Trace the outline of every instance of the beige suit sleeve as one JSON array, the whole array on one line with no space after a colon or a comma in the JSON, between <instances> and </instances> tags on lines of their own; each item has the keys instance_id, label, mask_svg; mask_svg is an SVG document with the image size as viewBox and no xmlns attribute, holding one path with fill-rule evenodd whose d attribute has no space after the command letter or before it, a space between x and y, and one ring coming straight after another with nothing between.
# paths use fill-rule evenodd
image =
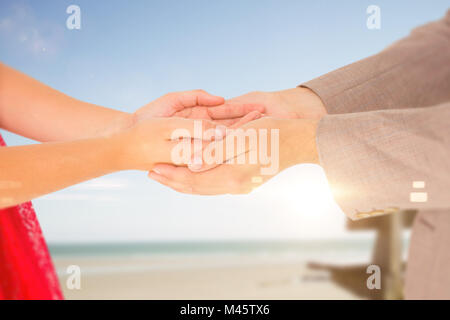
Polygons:
<instances>
[{"instance_id":1,"label":"beige suit sleeve","mask_svg":"<svg viewBox=\"0 0 450 320\"><path fill-rule=\"evenodd\" d=\"M319 95L323 101L329 114L336 114L369 111L373 110L423 107L438 104L450 100L450 9L444 18L438 21L427 24L413 30L409 36L395 43L380 53L344 67L307 82L301 85L311 89Z\"/></svg>"},{"instance_id":2,"label":"beige suit sleeve","mask_svg":"<svg viewBox=\"0 0 450 320\"><path fill-rule=\"evenodd\" d=\"M450 209L450 102L425 108L382 110L376 111L325 116L318 124L317 143L321 165L325 171L336 201L347 215L353 219L364 218L372 215L388 213L401 209ZM428 198L426 202L411 202L411 192L426 192ZM413 188L413 181L423 181L426 185L421 189Z\"/></svg>"}]
</instances>

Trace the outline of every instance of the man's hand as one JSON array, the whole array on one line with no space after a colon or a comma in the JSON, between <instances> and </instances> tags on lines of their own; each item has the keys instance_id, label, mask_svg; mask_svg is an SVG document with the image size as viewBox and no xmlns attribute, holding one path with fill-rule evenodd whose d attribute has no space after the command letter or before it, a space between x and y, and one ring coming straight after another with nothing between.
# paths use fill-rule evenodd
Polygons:
<instances>
[{"instance_id":1,"label":"man's hand","mask_svg":"<svg viewBox=\"0 0 450 320\"><path fill-rule=\"evenodd\" d=\"M134 114L134 123L150 118L161 117L176 117L192 119L197 119L212 120L218 123L229 126L239 124L243 124L242 120L245 116L253 111L264 113L265 109L261 104L255 103L233 102L225 102L224 98L212 95L202 90L191 90L193 91L175 92L167 94L151 102L138 110Z\"/></svg>"},{"instance_id":2,"label":"man's hand","mask_svg":"<svg viewBox=\"0 0 450 320\"><path fill-rule=\"evenodd\" d=\"M318 120L328 113L327 112L320 98L311 89L301 87L300 88L296 88L273 92L253 92L228 100L229 103L259 104L265 107L265 114L270 117L284 119L314 119Z\"/></svg>"},{"instance_id":3,"label":"man's hand","mask_svg":"<svg viewBox=\"0 0 450 320\"><path fill-rule=\"evenodd\" d=\"M157 164L149 174L149 177L177 191L186 193L210 195L221 194L235 194L248 193L284 169L299 163L318 163L318 156L315 143L315 135L318 120L299 120L287 119L283 120L266 117L248 123L240 128L249 133L252 129L257 132L257 143L250 143L251 139L246 139L244 150L237 151L234 158L227 158L226 145L230 139L235 139L234 134L228 134L223 140L210 142L202 152L203 164L193 172L185 167L179 167L168 164ZM267 129L266 151L272 162L278 161L277 170L273 172L262 174L262 169L267 168L269 164L261 162L261 147L265 144L261 140L261 129ZM207 156L206 149L213 150L213 145L223 148L221 165L216 163L210 164L204 163ZM279 129L279 140L274 142L271 138L271 130ZM257 163L249 161L252 153L257 155ZM238 157L243 155L245 159L243 164L238 163ZM273 143L278 143L279 148L272 148Z\"/></svg>"}]
</instances>

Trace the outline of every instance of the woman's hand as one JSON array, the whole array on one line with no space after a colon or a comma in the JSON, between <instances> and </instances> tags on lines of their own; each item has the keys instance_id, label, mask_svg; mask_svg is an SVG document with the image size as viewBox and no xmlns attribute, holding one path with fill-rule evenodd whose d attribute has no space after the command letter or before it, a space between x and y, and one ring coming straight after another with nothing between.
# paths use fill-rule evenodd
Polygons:
<instances>
[{"instance_id":1,"label":"woman's hand","mask_svg":"<svg viewBox=\"0 0 450 320\"><path fill-rule=\"evenodd\" d=\"M48 142L69 141L97 137L106 137L117 133L132 126L137 122L152 117L180 117L194 119L201 119L216 120L226 125L233 125L249 112L256 110L263 112L265 108L254 103L224 103L224 98L211 95L201 90L188 91L168 94L146 105L133 114L116 110L85 102L68 96L0 62L0 128L4 129L41 142Z\"/></svg>"},{"instance_id":2,"label":"woman's hand","mask_svg":"<svg viewBox=\"0 0 450 320\"><path fill-rule=\"evenodd\" d=\"M149 171L156 162L172 163L172 151L177 141L172 139L179 137L195 137L194 130L199 128L203 131L217 127L209 121L174 118L154 118L141 121L132 127L113 134L91 138L69 141L0 148L0 193L0 209L18 204L90 179L118 171L136 169ZM175 129L181 134L176 134Z\"/></svg>"},{"instance_id":3,"label":"woman's hand","mask_svg":"<svg viewBox=\"0 0 450 320\"><path fill-rule=\"evenodd\" d=\"M140 170L151 170L155 163L174 163L172 156L172 151L179 142L179 140L185 138L193 141L196 136L195 131L200 129L204 132L211 129L214 130L219 129L216 124L208 120L197 120L178 118L150 118L148 119L139 121L136 125L112 137L113 143L117 145L118 155L117 170L129 170L133 169ZM182 164L187 166L187 163Z\"/></svg>"},{"instance_id":4,"label":"woman's hand","mask_svg":"<svg viewBox=\"0 0 450 320\"><path fill-rule=\"evenodd\" d=\"M210 195L215 194L234 194L247 193L262 184L281 171L293 165L301 163L318 163L318 156L315 143L315 134L318 120L309 120L275 119L267 117L250 122L242 127L243 133L248 136L252 134L252 129L257 135L256 143L250 139L245 139L245 146L240 151L235 148L234 158L227 157L226 146L232 139L236 141L236 134L229 134L221 141L214 141L203 150L203 165L197 168L190 166L196 173L184 167L179 167L168 164L157 164L149 174L149 177L179 192ZM206 148L213 150L213 145L220 146L216 150L223 148L221 165L208 163ZM252 153L257 155L257 161L251 160ZM266 159L262 159L261 152L267 155ZM239 157L243 157L243 163L239 163ZM262 152L262 147L266 147Z\"/></svg>"},{"instance_id":5,"label":"woman's hand","mask_svg":"<svg viewBox=\"0 0 450 320\"><path fill-rule=\"evenodd\" d=\"M177 92L169 93L153 101L136 111L133 115L133 122L136 123L143 120L156 117L177 117L191 119L197 119L212 120L218 123L228 126L235 125L241 121L244 116L251 112L256 111L262 113L266 110L263 105L258 103L225 102L224 98L212 95L202 90L193 90L191 91Z\"/></svg>"}]
</instances>

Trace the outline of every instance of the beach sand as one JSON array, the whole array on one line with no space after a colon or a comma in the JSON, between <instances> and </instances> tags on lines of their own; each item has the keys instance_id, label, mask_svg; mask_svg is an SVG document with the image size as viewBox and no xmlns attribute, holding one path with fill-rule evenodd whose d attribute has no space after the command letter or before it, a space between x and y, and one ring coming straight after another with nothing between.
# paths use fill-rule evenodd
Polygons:
<instances>
[{"instance_id":1,"label":"beach sand","mask_svg":"<svg viewBox=\"0 0 450 320\"><path fill-rule=\"evenodd\" d=\"M80 256L70 257L55 257L54 261L66 299L358 299L354 295L334 284L326 271L316 271L308 269L305 262L285 260L278 261L272 257L245 255L187 255L161 255L157 256L121 256L99 257ZM78 265L81 271L81 289L68 289L66 282L69 276L66 269L70 265Z\"/></svg>"}]
</instances>

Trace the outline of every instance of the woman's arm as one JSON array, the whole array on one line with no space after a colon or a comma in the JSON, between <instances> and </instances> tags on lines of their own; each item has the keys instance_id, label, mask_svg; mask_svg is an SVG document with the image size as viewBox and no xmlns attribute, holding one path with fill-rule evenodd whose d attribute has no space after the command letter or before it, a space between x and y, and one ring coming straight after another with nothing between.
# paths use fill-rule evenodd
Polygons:
<instances>
[{"instance_id":1,"label":"woman's arm","mask_svg":"<svg viewBox=\"0 0 450 320\"><path fill-rule=\"evenodd\" d=\"M96 138L67 142L48 143L24 146L0 148L0 208L12 206L29 200L38 196L52 192L86 180L117 171L117 165L116 161L119 150L119 145L115 139L108 137L104 138Z\"/></svg>"},{"instance_id":2,"label":"woman's arm","mask_svg":"<svg viewBox=\"0 0 450 320\"><path fill-rule=\"evenodd\" d=\"M71 140L113 133L130 126L132 122L132 115L130 114L84 102L68 96L12 68L0 63L0 127L7 130L41 142Z\"/></svg>"},{"instance_id":3,"label":"woman's arm","mask_svg":"<svg viewBox=\"0 0 450 320\"><path fill-rule=\"evenodd\" d=\"M66 142L43 143L34 145L0 148L0 208L12 206L93 178L121 170L151 170L156 162L172 163L171 152L178 142L172 139L172 132L177 129L183 129L190 133L190 137L194 136L194 120L175 118L154 118L156 119L143 120L131 128L109 136ZM215 127L211 122L201 121L204 131Z\"/></svg>"},{"instance_id":4,"label":"woman's arm","mask_svg":"<svg viewBox=\"0 0 450 320\"><path fill-rule=\"evenodd\" d=\"M81 101L68 96L12 68L0 63L0 127L7 130L38 141L44 142L67 141L111 134L130 127L136 122L153 117L181 117L186 118L215 120L226 125L232 125L240 122L244 116L253 111L265 112L264 106L256 104L226 103L224 98L212 95L202 90L198 90L170 93L142 107L132 114L103 107Z\"/></svg>"}]
</instances>

